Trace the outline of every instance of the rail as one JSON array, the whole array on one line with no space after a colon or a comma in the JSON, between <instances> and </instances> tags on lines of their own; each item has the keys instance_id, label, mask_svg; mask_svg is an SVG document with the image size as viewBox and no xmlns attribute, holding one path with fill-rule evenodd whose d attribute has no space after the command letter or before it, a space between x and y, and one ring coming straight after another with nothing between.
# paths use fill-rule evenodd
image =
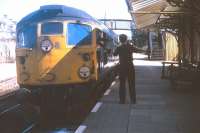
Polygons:
<instances>
[{"instance_id":1,"label":"rail","mask_svg":"<svg viewBox=\"0 0 200 133\"><path fill-rule=\"evenodd\" d=\"M29 133L34 129L32 128L36 127L36 123L33 123L30 125L21 132L24 133Z\"/></svg>"}]
</instances>

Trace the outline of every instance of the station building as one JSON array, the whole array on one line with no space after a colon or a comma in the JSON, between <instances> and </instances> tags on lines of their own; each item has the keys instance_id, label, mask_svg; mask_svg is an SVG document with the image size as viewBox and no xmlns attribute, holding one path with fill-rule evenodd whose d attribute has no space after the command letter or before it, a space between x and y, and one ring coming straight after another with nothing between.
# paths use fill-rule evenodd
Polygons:
<instances>
[{"instance_id":1,"label":"station building","mask_svg":"<svg viewBox=\"0 0 200 133\"><path fill-rule=\"evenodd\" d=\"M15 35L16 35L15 31L16 25L16 21L14 21L11 19L7 17L9 16L5 15L4 16L0 16L0 63L5 63L14 62L15 60L15 51L16 39Z\"/></svg>"},{"instance_id":2,"label":"station building","mask_svg":"<svg viewBox=\"0 0 200 133\"><path fill-rule=\"evenodd\" d=\"M200 2L191 0L126 0L127 6L128 6L128 10L131 15L134 22L137 30L145 30L150 32L155 31L159 32L164 41L163 50L164 60L174 60L179 61L179 64L183 63L186 64L198 65L200 61L200 49L199 40L200 36L199 31L199 23L200 21L199 16Z\"/></svg>"}]
</instances>

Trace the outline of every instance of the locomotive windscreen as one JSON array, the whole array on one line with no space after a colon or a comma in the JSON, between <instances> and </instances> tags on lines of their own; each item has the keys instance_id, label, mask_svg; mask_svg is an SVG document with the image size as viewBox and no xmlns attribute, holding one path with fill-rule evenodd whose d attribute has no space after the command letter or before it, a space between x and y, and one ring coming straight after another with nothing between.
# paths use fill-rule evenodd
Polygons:
<instances>
[{"instance_id":1,"label":"locomotive windscreen","mask_svg":"<svg viewBox=\"0 0 200 133\"><path fill-rule=\"evenodd\" d=\"M31 25L24 27L24 28L17 32L17 43L16 47L19 48L32 48L36 45L37 33L37 26L35 25Z\"/></svg>"},{"instance_id":2,"label":"locomotive windscreen","mask_svg":"<svg viewBox=\"0 0 200 133\"><path fill-rule=\"evenodd\" d=\"M62 34L63 32L63 24L60 22L45 22L47 23L43 23L41 26L41 33L44 35L49 35Z\"/></svg>"},{"instance_id":3,"label":"locomotive windscreen","mask_svg":"<svg viewBox=\"0 0 200 133\"><path fill-rule=\"evenodd\" d=\"M68 45L91 45L92 37L92 29L91 27L87 25L74 23L70 23L70 25L69 23L67 27L68 29L68 35L67 33L68 39Z\"/></svg>"}]
</instances>

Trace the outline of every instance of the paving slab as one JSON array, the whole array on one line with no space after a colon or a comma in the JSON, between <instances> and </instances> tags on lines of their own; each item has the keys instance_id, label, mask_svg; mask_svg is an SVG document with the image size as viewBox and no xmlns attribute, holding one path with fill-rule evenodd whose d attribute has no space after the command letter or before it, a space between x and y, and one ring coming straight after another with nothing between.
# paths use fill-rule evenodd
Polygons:
<instances>
[{"instance_id":1,"label":"paving slab","mask_svg":"<svg viewBox=\"0 0 200 133\"><path fill-rule=\"evenodd\" d=\"M88 117L82 124L87 127L84 133L200 133L200 125L199 127L200 119L200 108L199 104L200 98L200 90L192 88L182 89L173 89L170 85L169 81L160 79L161 70L160 66L141 66L136 66L136 83L137 103L133 105L130 104L128 95L127 94L126 104L119 104L118 90L119 88L119 81L116 79L115 83L109 88L111 93L104 95L100 101L102 105L97 112L91 113Z\"/></svg>"},{"instance_id":2,"label":"paving slab","mask_svg":"<svg viewBox=\"0 0 200 133\"><path fill-rule=\"evenodd\" d=\"M131 106L124 105L120 105L117 103L106 103L108 104L104 104L98 112L98 114L91 114L91 115L85 122L86 125L90 125L90 128L87 128L85 132L86 133L120 133L127 132L128 126L127 128L128 123L127 119L129 119L130 107Z\"/></svg>"}]
</instances>

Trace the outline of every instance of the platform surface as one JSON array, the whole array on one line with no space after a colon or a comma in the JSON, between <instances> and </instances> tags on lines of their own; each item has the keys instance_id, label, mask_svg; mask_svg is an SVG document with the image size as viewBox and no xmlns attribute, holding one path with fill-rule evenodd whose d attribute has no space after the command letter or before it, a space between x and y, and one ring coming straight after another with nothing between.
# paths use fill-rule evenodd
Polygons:
<instances>
[{"instance_id":1,"label":"platform surface","mask_svg":"<svg viewBox=\"0 0 200 133\"><path fill-rule=\"evenodd\" d=\"M3 63L1 64L0 65L0 100L3 99L5 95L6 95L6 96L11 94L17 90L19 88L16 80L16 64L14 63Z\"/></svg>"},{"instance_id":2,"label":"platform surface","mask_svg":"<svg viewBox=\"0 0 200 133\"><path fill-rule=\"evenodd\" d=\"M0 64L0 82L10 78L16 77L16 64L14 63L2 63L4 64Z\"/></svg>"},{"instance_id":3,"label":"platform surface","mask_svg":"<svg viewBox=\"0 0 200 133\"><path fill-rule=\"evenodd\" d=\"M196 89L192 88L186 88L182 89L180 88L176 90L171 87L169 81L160 79L161 73L161 66L153 66L141 65L141 62L140 65L136 67L136 84L137 102L135 105L131 105L129 101L129 96L127 95L127 99L126 104L119 104L118 92L119 82L118 80L115 81L96 106L81 126L84 127L84 133L200 133L200 125L199 127L200 120L200 91Z\"/></svg>"}]
</instances>

